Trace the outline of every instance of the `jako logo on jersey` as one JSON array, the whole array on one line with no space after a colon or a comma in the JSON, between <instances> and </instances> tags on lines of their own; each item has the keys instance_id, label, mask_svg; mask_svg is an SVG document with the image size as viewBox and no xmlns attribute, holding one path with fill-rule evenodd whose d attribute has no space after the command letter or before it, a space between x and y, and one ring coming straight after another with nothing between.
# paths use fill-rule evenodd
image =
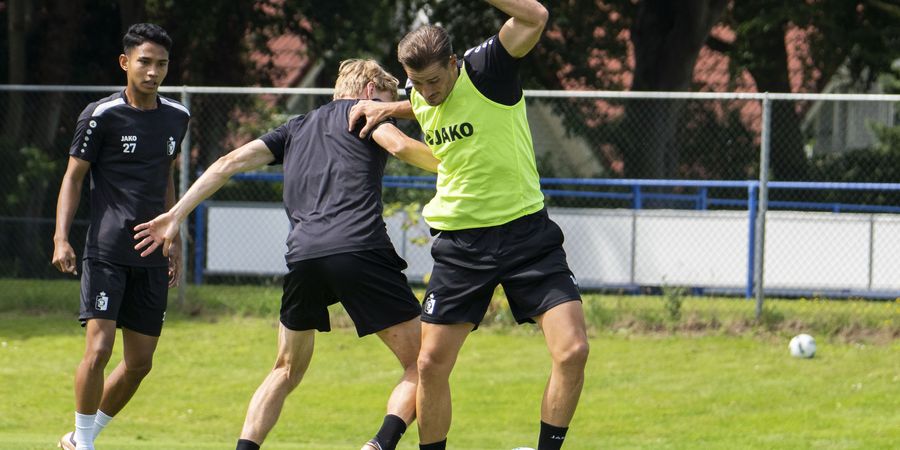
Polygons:
<instances>
[{"instance_id":1,"label":"jako logo on jersey","mask_svg":"<svg viewBox=\"0 0 900 450\"><path fill-rule=\"evenodd\" d=\"M465 123L452 125L435 130L425 130L425 142L430 145L439 145L472 136L474 132L474 128L472 124L467 122L463 122Z\"/></svg>"},{"instance_id":2,"label":"jako logo on jersey","mask_svg":"<svg viewBox=\"0 0 900 450\"><path fill-rule=\"evenodd\" d=\"M121 136L121 141L119 142L137 142L137 136Z\"/></svg>"},{"instance_id":3,"label":"jako logo on jersey","mask_svg":"<svg viewBox=\"0 0 900 450\"><path fill-rule=\"evenodd\" d=\"M173 137L169 136L167 143L167 153L170 157L171 156L173 155L175 151L176 143Z\"/></svg>"},{"instance_id":4,"label":"jako logo on jersey","mask_svg":"<svg viewBox=\"0 0 900 450\"><path fill-rule=\"evenodd\" d=\"M105 291L101 291L95 300L95 309L99 311L106 311L108 307L108 297Z\"/></svg>"},{"instance_id":5,"label":"jako logo on jersey","mask_svg":"<svg viewBox=\"0 0 900 450\"><path fill-rule=\"evenodd\" d=\"M432 314L434 310L436 301L434 293L430 293L427 298L424 305L424 310L426 314Z\"/></svg>"}]
</instances>

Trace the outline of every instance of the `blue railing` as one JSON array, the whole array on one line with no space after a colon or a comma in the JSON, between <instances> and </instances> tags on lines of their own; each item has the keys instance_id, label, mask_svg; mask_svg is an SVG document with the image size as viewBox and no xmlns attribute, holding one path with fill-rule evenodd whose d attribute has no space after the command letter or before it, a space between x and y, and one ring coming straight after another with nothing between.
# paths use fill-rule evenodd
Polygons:
<instances>
[{"instance_id":1,"label":"blue railing","mask_svg":"<svg viewBox=\"0 0 900 450\"><path fill-rule=\"evenodd\" d=\"M693 209L706 210L712 207L726 207L732 209L746 209L748 216L748 250L747 281L745 294L748 298L753 296L755 230L758 205L759 182L755 180L735 181L689 180L610 179L544 178L541 180L542 190L547 196L562 198L566 197L616 200L627 202L632 209L645 209L650 202L663 202L670 205L674 202L693 205ZM768 204L770 209L792 209L840 212L900 213L900 206L884 205L868 205L832 202L813 202L770 200ZM769 190L811 190L900 191L900 183L787 182L773 181L768 183ZM204 264L206 205L201 203L195 216L196 234L195 268L194 283L202 283ZM432 176L384 176L382 185L389 188L434 189L436 178ZM235 175L232 179L244 181L283 182L283 173L245 173ZM746 192L746 198L724 198L710 197L710 189L739 189ZM667 193L648 191L647 188L694 188L696 193ZM625 192L559 189L560 186L572 187L627 188Z\"/></svg>"},{"instance_id":2,"label":"blue railing","mask_svg":"<svg viewBox=\"0 0 900 450\"><path fill-rule=\"evenodd\" d=\"M758 188L759 182L754 180L738 181L690 180L609 179L548 178L544 178L540 181L546 196L593 198L629 201L633 209L644 209L647 201L681 202L694 204L694 209L703 210L716 206L745 209L749 206L751 188ZM835 202L810 202L769 200L769 206L774 209L792 209L846 212L900 213L900 206L874 205L865 205ZM900 191L900 183L849 183L827 182L789 182L773 181L768 183L769 190L865 190ZM397 188L434 189L436 179L432 176L384 176L384 187ZM234 180L277 182L283 181L283 173L245 173L234 175ZM727 188L748 190L748 198L717 198L709 196L709 189ZM548 188L548 186L561 186L579 187L628 187L630 192L584 191ZM697 188L696 193L670 193L646 192L644 188L662 188Z\"/></svg>"}]
</instances>

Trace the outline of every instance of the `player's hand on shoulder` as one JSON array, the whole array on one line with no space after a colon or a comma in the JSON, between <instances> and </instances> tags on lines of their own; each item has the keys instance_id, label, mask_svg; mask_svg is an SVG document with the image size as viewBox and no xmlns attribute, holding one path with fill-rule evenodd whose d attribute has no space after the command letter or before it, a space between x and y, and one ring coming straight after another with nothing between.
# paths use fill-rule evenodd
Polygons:
<instances>
[{"instance_id":1,"label":"player's hand on shoulder","mask_svg":"<svg viewBox=\"0 0 900 450\"><path fill-rule=\"evenodd\" d=\"M77 276L76 254L68 241L56 241L54 244L54 252L52 258L52 265L58 269L61 273L70 273Z\"/></svg>"},{"instance_id":2,"label":"player's hand on shoulder","mask_svg":"<svg viewBox=\"0 0 900 450\"><path fill-rule=\"evenodd\" d=\"M348 130L352 132L360 126L359 121L364 120L362 127L359 132L359 137L364 138L369 134L374 126L380 123L388 118L388 113L384 107L384 103L368 100L361 100L351 108L348 117L349 126Z\"/></svg>"}]
</instances>

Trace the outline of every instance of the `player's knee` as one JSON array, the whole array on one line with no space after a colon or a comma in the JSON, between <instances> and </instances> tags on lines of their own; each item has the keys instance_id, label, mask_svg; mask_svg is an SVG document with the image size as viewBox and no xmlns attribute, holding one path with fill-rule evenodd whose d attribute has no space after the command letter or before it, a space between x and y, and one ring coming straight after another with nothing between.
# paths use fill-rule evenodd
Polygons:
<instances>
[{"instance_id":1,"label":"player's knee","mask_svg":"<svg viewBox=\"0 0 900 450\"><path fill-rule=\"evenodd\" d=\"M86 351L83 358L85 363L89 366L90 370L103 370L106 366L112 355L112 346L101 344L96 344L90 346Z\"/></svg>"},{"instance_id":2,"label":"player's knee","mask_svg":"<svg viewBox=\"0 0 900 450\"><path fill-rule=\"evenodd\" d=\"M398 359L405 373L411 371L415 372L417 371L418 359L419 356L417 352L416 354L407 354L399 358Z\"/></svg>"},{"instance_id":3,"label":"player's knee","mask_svg":"<svg viewBox=\"0 0 900 450\"><path fill-rule=\"evenodd\" d=\"M417 362L416 364L410 364L404 367L404 373L402 379L408 381L415 383L418 381L419 371Z\"/></svg>"},{"instance_id":4,"label":"player's knee","mask_svg":"<svg viewBox=\"0 0 900 450\"><path fill-rule=\"evenodd\" d=\"M554 354L554 358L557 363L565 368L581 370L585 367L589 353L589 342L585 339L580 339L572 342L565 346Z\"/></svg>"},{"instance_id":5,"label":"player's knee","mask_svg":"<svg viewBox=\"0 0 900 450\"><path fill-rule=\"evenodd\" d=\"M437 355L430 353L423 352L419 354L417 362L418 377L422 379L431 379L444 376L449 376L449 373L452 368L452 363Z\"/></svg>"},{"instance_id":6,"label":"player's knee","mask_svg":"<svg viewBox=\"0 0 900 450\"><path fill-rule=\"evenodd\" d=\"M147 376L150 372L152 368L152 359L141 360L141 361L126 363L125 369L127 374L130 378L137 379L142 379Z\"/></svg>"},{"instance_id":7,"label":"player's knee","mask_svg":"<svg viewBox=\"0 0 900 450\"><path fill-rule=\"evenodd\" d=\"M280 383L284 384L290 389L295 388L300 382L304 374L304 370L294 364L291 364L290 361L282 360L276 364L276 366L273 371Z\"/></svg>"}]
</instances>

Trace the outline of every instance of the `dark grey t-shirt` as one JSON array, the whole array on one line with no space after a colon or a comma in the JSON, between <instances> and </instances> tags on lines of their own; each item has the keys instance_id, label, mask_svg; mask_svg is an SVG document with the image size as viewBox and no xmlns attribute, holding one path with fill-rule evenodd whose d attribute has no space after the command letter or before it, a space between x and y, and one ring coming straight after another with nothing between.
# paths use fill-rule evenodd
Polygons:
<instances>
[{"instance_id":1,"label":"dark grey t-shirt","mask_svg":"<svg viewBox=\"0 0 900 450\"><path fill-rule=\"evenodd\" d=\"M336 100L303 115L296 117L260 138L274 155L274 164L284 164L284 206L292 227L287 242L286 262L291 263L341 253L382 248L393 248L382 217L382 179L388 153L369 138L360 140L357 133L348 131L348 111L359 100Z\"/></svg>"},{"instance_id":2,"label":"dark grey t-shirt","mask_svg":"<svg viewBox=\"0 0 900 450\"><path fill-rule=\"evenodd\" d=\"M78 119L69 155L90 162L90 223L84 253L84 258L99 258L121 265L149 267L168 266L160 248L143 259L135 248L133 227L154 218L165 211L165 197L171 164L179 151L181 142L186 132L190 115L186 107L173 100L158 96L156 110L141 110L128 105L123 90L87 106Z\"/></svg>"}]
</instances>

